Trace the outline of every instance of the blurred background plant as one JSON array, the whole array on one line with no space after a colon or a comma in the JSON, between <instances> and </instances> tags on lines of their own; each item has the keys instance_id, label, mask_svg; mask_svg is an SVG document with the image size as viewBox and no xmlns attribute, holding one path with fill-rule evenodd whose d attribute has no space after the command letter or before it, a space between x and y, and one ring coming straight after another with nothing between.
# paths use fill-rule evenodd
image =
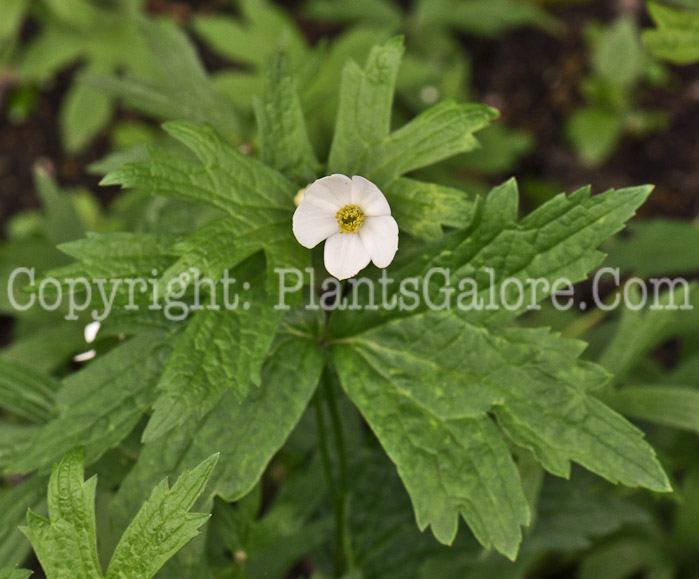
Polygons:
<instances>
[{"instance_id":1,"label":"blurred background plant","mask_svg":"<svg viewBox=\"0 0 699 579\"><path fill-rule=\"evenodd\" d=\"M118 192L96 188L98 178L128 161L147 159L149 145L158 144L182 155L182 147L158 129L159 122L176 119L210 124L231 143L253 156L261 147L253 119L267 82L271 59L282 48L288 56L315 152L328 150L338 106L337 89L347 59L363 64L373 46L397 34L405 35L407 50L397 83L394 123L396 127L443 99L482 101L502 111L501 120L478 135L482 147L415 173L414 177L440 182L468 200L517 173L530 210L557 193L591 182L596 191L650 181L658 187L627 232L606 244L607 264L621 269L623 275L696 277L699 272L699 140L699 2L580 1L474 0L302 0L286 3L263 0L153 1L127 0L2 0L0 7L0 220L0 277L5 283L14 267L36 267L40 273L72 261L55 246L83 238L87 232L140 232L161 236L187 235L212 218L211 210L137 191ZM660 498L611 486L576 469L570 483L548 477L525 452L518 462L528 498L538 507L516 563L483 551L465 528L451 549L416 531L410 502L396 474L351 407L341 409L348 418L346 435L353 478L351 531L357 542L357 566L366 577L568 577L697 577L699 569L699 319L695 312L559 312L547 307L527 319L591 343L585 356L604 365L616 378L600 397L621 413L640 422L673 480L675 494ZM321 469L313 415L306 416L253 492L234 505L216 499L208 542L209 577L322 577L331 568L327 500L315 488ZM74 357L91 348L104 353L118 343L118 324L95 344L86 343L82 325L64 321L65 311L14 310L4 282L0 288L0 407L0 465L21 454L36 429L49 418L56 382L76 368ZM29 508L44 509L46 480L36 476L27 481L7 476L0 492L0 568L18 564L36 568L28 541L16 530ZM107 504L137 457L139 440L132 435L90 468L101 475L97 495L100 548L107 552L116 544L106 522ZM42 383L39 408L24 408L10 395L11 376L28 368L35 374L26 384ZM575 289L581 304L591 289L584 283Z\"/></svg>"}]
</instances>

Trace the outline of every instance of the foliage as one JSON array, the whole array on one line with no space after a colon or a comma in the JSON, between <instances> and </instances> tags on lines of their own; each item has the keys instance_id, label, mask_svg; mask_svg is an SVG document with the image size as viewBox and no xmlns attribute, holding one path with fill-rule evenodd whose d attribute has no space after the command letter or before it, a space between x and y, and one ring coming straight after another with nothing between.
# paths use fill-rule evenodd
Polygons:
<instances>
[{"instance_id":1,"label":"foliage","mask_svg":"<svg viewBox=\"0 0 699 579\"><path fill-rule=\"evenodd\" d=\"M29 539L47 576L56 577L76 577L90 579L97 577L118 578L152 578L166 561L193 537L198 534L197 529L208 520L209 515L188 512L203 489L216 463L216 455L211 457L190 471L182 474L171 489L165 480L157 485L124 533L115 550L106 573L102 573L96 547L96 528L94 508L96 477L83 482L83 459L81 449L68 452L52 470L48 488L48 506L50 520L28 511L27 526L21 530Z\"/></svg>"},{"instance_id":2,"label":"foliage","mask_svg":"<svg viewBox=\"0 0 699 579\"><path fill-rule=\"evenodd\" d=\"M657 85L663 83L666 77L664 69L644 50L636 24L631 18L622 17L607 27L592 25L588 28L591 74L584 79L581 90L587 102L586 106L573 113L566 126L566 134L574 150L586 165L595 166L604 162L616 149L624 133L640 135L661 129L666 123L665 114L661 111L641 110L638 105L638 93L646 85Z\"/></svg>"},{"instance_id":3,"label":"foliage","mask_svg":"<svg viewBox=\"0 0 699 579\"><path fill-rule=\"evenodd\" d=\"M632 221L626 236L617 236L652 192L648 185L592 193L589 187L552 197L530 212L521 208L517 181L474 186L462 174L502 175L533 140L496 123L497 110L467 101L469 60L459 46L461 34L495 38L520 26L536 26L555 34L558 24L534 2L421 0L408 11L394 1L304 2L303 17L341 27L331 40L313 44L292 16L271 1L241 0L230 13L194 14L184 27L147 14L140 2L13 2L0 34L22 82L42 86L68 65L81 68L61 107L65 146L77 152L107 126L119 105L129 116L112 127L110 154L91 167L105 185L124 188L107 209L86 190L63 190L39 163L34 176L42 207L13 217L0 244L0 313L14 317L13 341L0 351L0 577L23 579L39 566L48 577L287 577L298 571L315 577L520 578L576 570L582 577L691 576L697 573L699 350L697 308L558 311L549 305L557 280L584 284L602 265L618 267L625 281L604 298L607 304L621 294L639 301L639 283L629 276L691 275L699 269L696 224L663 220ZM400 251L388 269L363 272L379 288L384 273L397 283L384 288L382 300L397 307L372 307L378 296L369 286L323 284L322 256L297 244L290 229L297 194L316 178L334 173L366 176L384 192L400 229ZM610 154L621 134L653 118L636 99L641 87L664 78L663 69L645 53L633 21L623 19L590 32L591 72L583 88L589 104L571 120L570 133L584 160L595 164ZM84 328L105 310L101 281L136 277L148 280L147 289L134 296L124 284L116 286L95 339ZM699 305L699 288L691 284L659 288L660 304ZM188 36L193 33L227 64L210 73ZM35 21L39 31L28 43L18 42L23 16ZM653 4L651 11L661 30L675 10ZM291 267L303 273L293 294L280 276ZM426 279L411 305L402 281ZM11 289L5 282L18 267L35 268L34 282L23 272ZM40 298L56 304L56 309L15 307ZM230 277L241 302L226 309ZM518 303L511 280L526 284ZM652 51L656 36L651 30L643 40ZM672 369L655 354L670 351ZM213 282L200 287L192 269Z\"/></svg>"},{"instance_id":4,"label":"foliage","mask_svg":"<svg viewBox=\"0 0 699 579\"><path fill-rule=\"evenodd\" d=\"M653 54L659 58L681 65L694 63L699 61L699 10L699 6L693 4L694 11L674 9L655 2L648 2L648 8L649 12L657 28L644 31L643 36L644 43Z\"/></svg>"}]
</instances>

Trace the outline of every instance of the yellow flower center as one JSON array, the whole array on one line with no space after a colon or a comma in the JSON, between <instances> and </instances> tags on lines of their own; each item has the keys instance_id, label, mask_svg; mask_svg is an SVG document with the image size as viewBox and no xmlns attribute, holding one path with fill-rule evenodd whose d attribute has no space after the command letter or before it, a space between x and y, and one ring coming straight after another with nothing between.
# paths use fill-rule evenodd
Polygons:
<instances>
[{"instance_id":1,"label":"yellow flower center","mask_svg":"<svg viewBox=\"0 0 699 579\"><path fill-rule=\"evenodd\" d=\"M351 233L356 234L362 225L365 218L364 214L358 206L354 205L347 205L337 212L336 217L339 225L340 233Z\"/></svg>"},{"instance_id":2,"label":"yellow flower center","mask_svg":"<svg viewBox=\"0 0 699 579\"><path fill-rule=\"evenodd\" d=\"M304 188L299 189L294 198L294 203L297 208L305 198L305 192L307 188L308 187L304 187Z\"/></svg>"}]
</instances>

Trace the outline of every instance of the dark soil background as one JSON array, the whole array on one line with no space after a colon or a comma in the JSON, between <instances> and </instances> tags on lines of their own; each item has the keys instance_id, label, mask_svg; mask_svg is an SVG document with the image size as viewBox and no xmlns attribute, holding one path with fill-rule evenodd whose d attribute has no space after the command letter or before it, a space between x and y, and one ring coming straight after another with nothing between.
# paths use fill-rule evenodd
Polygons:
<instances>
[{"instance_id":1,"label":"dark soil background","mask_svg":"<svg viewBox=\"0 0 699 579\"><path fill-rule=\"evenodd\" d=\"M506 124L526 130L537 138L534 150L522 160L516 174L518 178L530 177L556 184L567 192L590 183L595 191L653 183L657 188L639 212L641 217L662 216L690 220L699 214L699 66L670 67L671 79L666 87L653 89L644 89L637 95L641 109L664 110L671 116L668 129L640 138L626 136L613 156L601 168L590 169L581 165L564 140L562 133L565 122L584 102L579 92L580 79L587 73L587 55L583 35L584 26L592 21L608 22L625 12L636 13L643 28L652 26L640 1L595 2L553 11L566 27L564 35L555 37L530 29L512 33L502 41L468 41L467 45L473 57L475 89L479 99L499 109Z\"/></svg>"}]
</instances>

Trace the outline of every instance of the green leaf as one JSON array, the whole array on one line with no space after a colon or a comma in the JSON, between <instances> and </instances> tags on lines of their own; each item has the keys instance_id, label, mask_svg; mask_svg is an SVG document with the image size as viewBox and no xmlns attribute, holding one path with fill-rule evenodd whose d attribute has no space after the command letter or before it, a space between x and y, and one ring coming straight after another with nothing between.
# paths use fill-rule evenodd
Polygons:
<instances>
[{"instance_id":1,"label":"green leaf","mask_svg":"<svg viewBox=\"0 0 699 579\"><path fill-rule=\"evenodd\" d=\"M133 73L147 74L153 69L143 39L138 33L137 19L132 15L128 2L120 2L109 9L99 8L95 4L78 3L83 9L74 10L77 0L71 0L70 4L62 1L52 0L60 12L70 22L51 16L42 19L41 30L30 42L17 69L18 74L25 81L45 83L62 69L79 61L87 71L108 73L126 70ZM84 147L95 134L104 127L113 106L112 98L107 100L92 92L91 88L78 86L69 91L61 106L62 137L64 144L72 148ZM91 6L88 11L84 10L85 5Z\"/></svg>"},{"instance_id":2,"label":"green leaf","mask_svg":"<svg viewBox=\"0 0 699 579\"><path fill-rule=\"evenodd\" d=\"M135 233L125 232L102 234L88 232L86 238L59 245L59 250L79 261L64 267L49 271L45 276L63 280L71 276L95 280L150 278L153 270L160 271L172 263L174 254L170 249L176 238L172 236L143 233Z\"/></svg>"},{"instance_id":3,"label":"green leaf","mask_svg":"<svg viewBox=\"0 0 699 579\"><path fill-rule=\"evenodd\" d=\"M430 303L438 307L444 304L457 315L474 324L505 322L523 313L552 293L564 289L561 281L573 283L582 280L601 263L605 256L595 249L609 237L619 231L650 192L650 186L609 191L591 198L589 187L567 195L560 194L517 222L518 194L516 182L511 180L492 190L485 200L476 204L470 225L465 229L448 233L438 239L398 253L394 262L386 271L394 283L387 286L386 303L397 302L397 309L366 311L359 318L338 310L330 319L333 336L351 335L392 318L414 314L427 309ZM424 298L412 306L410 292L394 281L416 277ZM521 291L512 284L504 292L502 284L515 279L521 283ZM445 284L444 274L448 269L449 279ZM431 271L435 277L424 280Z\"/></svg>"},{"instance_id":4,"label":"green leaf","mask_svg":"<svg viewBox=\"0 0 699 579\"><path fill-rule=\"evenodd\" d=\"M672 274L691 273L699 270L699 226L686 221L654 218L629 224L630 237L624 238L613 238L604 248L609 255L605 263L608 267L619 267L623 273L631 272L644 277Z\"/></svg>"},{"instance_id":5,"label":"green leaf","mask_svg":"<svg viewBox=\"0 0 699 579\"><path fill-rule=\"evenodd\" d=\"M553 30L556 21L539 6L523 0L489 0L485 2L478 0L420 0L415 18L421 28L445 27L480 36L495 36L516 28L535 25Z\"/></svg>"},{"instance_id":6,"label":"green leaf","mask_svg":"<svg viewBox=\"0 0 699 579\"><path fill-rule=\"evenodd\" d=\"M94 508L96 477L84 482L83 451L80 447L65 454L59 465L54 465L49 482L48 493L49 519L39 516L30 510L27 514L27 526L21 529L30 541L45 573L48 577L63 578L92 579L103 577L97 555L96 540L96 529Z\"/></svg>"},{"instance_id":7,"label":"green leaf","mask_svg":"<svg viewBox=\"0 0 699 579\"><path fill-rule=\"evenodd\" d=\"M699 434L699 389L692 387L685 387L665 385L632 385L623 387L604 397L605 402L622 414L636 418L679 429L686 430Z\"/></svg>"},{"instance_id":8,"label":"green leaf","mask_svg":"<svg viewBox=\"0 0 699 579\"><path fill-rule=\"evenodd\" d=\"M37 372L52 372L65 367L72 357L85 349L85 343L83 329L72 322L61 320L34 324L30 331L17 338L7 347L0 351L0 358L7 362L21 365L25 367L31 366Z\"/></svg>"},{"instance_id":9,"label":"green leaf","mask_svg":"<svg viewBox=\"0 0 699 579\"><path fill-rule=\"evenodd\" d=\"M421 111L443 99L454 99L461 102L469 97L469 86L471 82L471 66L467 55L452 45L453 39L445 35L443 39L446 48L436 48L425 54L421 54L416 51L408 52L403 59L396 87L397 94L410 110ZM430 34L424 36L424 41L431 42L434 36Z\"/></svg>"},{"instance_id":10,"label":"green leaf","mask_svg":"<svg viewBox=\"0 0 699 579\"><path fill-rule=\"evenodd\" d=\"M48 82L58 70L62 69L81 57L84 47L81 42L72 35L68 26L49 25L44 27L40 35L34 39L24 52L17 68L17 72L24 81Z\"/></svg>"},{"instance_id":11,"label":"green leaf","mask_svg":"<svg viewBox=\"0 0 699 579\"><path fill-rule=\"evenodd\" d=\"M600 356L599 363L612 373L616 382L622 381L652 348L660 344L671 337L695 333L699 322L699 311L696 306L699 302L699 286L695 284L690 285L686 282L672 286L666 291L655 296L651 293L648 297L652 305L639 308L637 304L642 304L640 292L637 285L631 286L634 291L626 292L628 302L633 308L626 307L622 310L621 319L612 338ZM619 303L622 296L617 296Z\"/></svg>"},{"instance_id":12,"label":"green leaf","mask_svg":"<svg viewBox=\"0 0 699 579\"><path fill-rule=\"evenodd\" d=\"M214 303L219 309L206 309L197 313L180 336L160 378L158 387L160 394L154 406L154 412L143 435L145 441L153 440L177 427L181 426L191 418L203 419L219 401L226 391L232 391L240 403L244 400L252 387L259 387L261 379L260 373L278 326L285 312L274 308L264 287L264 271L259 260L231 271L233 279L244 280L250 289L242 294L235 308L226 307L226 302L232 305L235 295L226 296L219 288Z\"/></svg>"},{"instance_id":13,"label":"green leaf","mask_svg":"<svg viewBox=\"0 0 699 579\"><path fill-rule=\"evenodd\" d=\"M482 147L468 153L464 156L460 166L470 170L484 173L505 174L509 173L515 168L519 158L531 151L534 145L534 137L527 132L511 129L502 124L498 123L490 125L478 133L478 139Z\"/></svg>"},{"instance_id":14,"label":"green leaf","mask_svg":"<svg viewBox=\"0 0 699 579\"><path fill-rule=\"evenodd\" d=\"M622 17L603 30L593 42L591 60L597 75L601 76L611 86L624 90L633 86L639 79L643 71L646 56L640 43L638 29L633 19Z\"/></svg>"},{"instance_id":15,"label":"green leaf","mask_svg":"<svg viewBox=\"0 0 699 579\"><path fill-rule=\"evenodd\" d=\"M611 481L663 491L669 490L669 484L649 445L643 441L643 434L588 393L606 383L607 375L600 367L576 360L584 347L582 343L561 339L545 330L513 329L496 330L470 324L446 312L430 312L389 323L335 343L332 354L345 390L359 408L396 465L413 501L420 529L431 525L437 539L450 544L456 533L459 513L465 518L479 540L514 559L521 536L520 526L529 522L527 504L518 483L519 477L500 432L485 413L492 412L505 433L517 444L529 448L547 470L560 476L569 476L571 459Z\"/></svg>"},{"instance_id":16,"label":"green leaf","mask_svg":"<svg viewBox=\"0 0 699 579\"><path fill-rule=\"evenodd\" d=\"M476 104L458 104L450 99L425 111L366 152L356 172L378 183L387 184L403 174L431 165L460 153L471 151L479 146L473 134L498 116L497 111L484 105Z\"/></svg>"},{"instance_id":17,"label":"green leaf","mask_svg":"<svg viewBox=\"0 0 699 579\"><path fill-rule=\"evenodd\" d=\"M699 468L694 464L683 478L681 491L683 499L682 508L677 512L673 527L673 532L674 544L677 544L687 552L695 552L699 546L699 537L696 532L696 521L699 516Z\"/></svg>"},{"instance_id":18,"label":"green leaf","mask_svg":"<svg viewBox=\"0 0 699 579\"><path fill-rule=\"evenodd\" d=\"M28 509L35 511L43 511L45 507L45 492L47 480L45 477L33 476L18 485L6 490L0 496L0 565L7 566L22 564L31 550L31 545L20 531L19 527L26 519Z\"/></svg>"},{"instance_id":19,"label":"green leaf","mask_svg":"<svg viewBox=\"0 0 699 579\"><path fill-rule=\"evenodd\" d=\"M240 118L231 103L216 91L206 70L200 61L195 48L182 30L173 23L142 20L139 26L139 33L146 44L155 68L150 74L126 77L89 75L84 79L87 83L114 98L121 98L127 107L158 119L167 120L186 120L198 123L208 123L217 128L218 132L232 142L240 140Z\"/></svg>"},{"instance_id":20,"label":"green leaf","mask_svg":"<svg viewBox=\"0 0 699 579\"><path fill-rule=\"evenodd\" d=\"M22 456L31 445L37 434L40 427L36 425L30 425L7 420L9 421L0 421L0 469L3 469L9 464L15 460L17 456Z\"/></svg>"},{"instance_id":21,"label":"green leaf","mask_svg":"<svg viewBox=\"0 0 699 579\"><path fill-rule=\"evenodd\" d=\"M391 111L396 81L404 48L402 37L397 37L380 46L373 47L364 70L351 60L346 64L343 71L340 94L340 101L332 146L328 163L328 173L339 173L349 175L362 173L359 169L368 150L386 138L390 131Z\"/></svg>"},{"instance_id":22,"label":"green leaf","mask_svg":"<svg viewBox=\"0 0 699 579\"><path fill-rule=\"evenodd\" d=\"M351 339L349 343L333 346L333 356L343 387L364 416L398 470L413 503L419 529L431 526L436 539L450 545L456 535L459 515L463 516L481 543L487 548L493 547L514 560L521 538L520 526L529 523L528 505L520 487L518 472L506 446L492 421L485 414L489 403L475 388L455 389L456 383L462 383L466 372L458 373L451 365L440 382L435 369L454 353L444 348L453 334L443 341L423 327L425 337L431 337L421 344L425 351L416 351L415 338L409 328L395 328L396 332L404 331L410 347L402 352L394 350L395 334L391 336L392 328ZM463 403L472 392L480 396L481 401L473 401L465 409ZM427 383L436 384L430 390L420 393L418 387Z\"/></svg>"},{"instance_id":23,"label":"green leaf","mask_svg":"<svg viewBox=\"0 0 699 579\"><path fill-rule=\"evenodd\" d=\"M265 250L268 272L277 267L295 267L302 269L308 264L309 254L299 244L291 243L290 224L294 208L293 199L298 187L280 173L241 152L227 143L211 129L183 122L166 123L165 129L189 148L197 155L199 162L188 162L158 149L152 150L150 163L126 165L103 179L102 183L144 188L154 193L209 205L228 214L226 218L211 222L196 232L175 249L183 256L165 275L161 283L161 289L171 280L193 267L217 282L225 269L232 268L257 251ZM267 275L268 292L272 294L278 285L276 279Z\"/></svg>"},{"instance_id":24,"label":"green leaf","mask_svg":"<svg viewBox=\"0 0 699 579\"><path fill-rule=\"evenodd\" d=\"M93 24L96 16L93 6L88 0L44 0L44 3L55 17L69 25L74 25L84 29Z\"/></svg>"},{"instance_id":25,"label":"green leaf","mask_svg":"<svg viewBox=\"0 0 699 579\"><path fill-rule=\"evenodd\" d=\"M212 455L191 470L183 473L172 488L168 489L167 478L158 484L122 536L114 552L106 575L106 579L148 579L154 576L164 563L193 538L198 535L198 528L208 520L210 514L189 512L196 500L203 491L218 460L218 455Z\"/></svg>"},{"instance_id":26,"label":"green leaf","mask_svg":"<svg viewBox=\"0 0 699 579\"><path fill-rule=\"evenodd\" d=\"M281 52L271 64L268 76L267 92L264 100L255 100L255 111L260 137L261 160L298 184L304 186L314 181L319 169L319 165L308 137L304 116L286 56Z\"/></svg>"},{"instance_id":27,"label":"green leaf","mask_svg":"<svg viewBox=\"0 0 699 579\"><path fill-rule=\"evenodd\" d=\"M60 190L55 182L41 166L37 164L34 171L34 184L43 206L44 214L44 230L50 243L56 245L81 238L85 233L85 225L77 210L75 200L68 192Z\"/></svg>"},{"instance_id":28,"label":"green leaf","mask_svg":"<svg viewBox=\"0 0 699 579\"><path fill-rule=\"evenodd\" d=\"M303 59L303 68L299 67L296 71L300 97L303 104L309 129L323 144L324 148L329 145L333 137L332 128L337 123L338 91L344 69L348 61L365 62L376 45L384 44L391 34L384 28L367 24L349 28L335 36L328 46L318 45L311 59Z\"/></svg>"},{"instance_id":29,"label":"green leaf","mask_svg":"<svg viewBox=\"0 0 699 579\"><path fill-rule=\"evenodd\" d=\"M272 502L259 517L261 495L259 485L248 495L233 506L217 500L212 523L225 546L232 553L243 551L248 557L242 566L250 577L284 577L298 560L327 542L332 530L332 514L319 512L320 517L314 517L326 495L318 490L318 481L323 475L319 460L314 460L309 464L291 471L280 486Z\"/></svg>"},{"instance_id":30,"label":"green leaf","mask_svg":"<svg viewBox=\"0 0 699 579\"><path fill-rule=\"evenodd\" d=\"M592 545L594 539L610 535L626 525L648 523L650 519L650 513L619 493L615 493L606 485L594 484L580 473L576 473L569 482L551 478L546 479L540 496L538 519L535 527L525 540L522 547L522 554L559 552L570 553L587 549Z\"/></svg>"},{"instance_id":31,"label":"green leaf","mask_svg":"<svg viewBox=\"0 0 699 579\"><path fill-rule=\"evenodd\" d=\"M83 451L80 447L67 452L59 463L53 467L48 488L49 520L30 510L27 514L27 526L20 529L30 540L43 569L48 577L59 579L65 578L92 579L103 577L98 558L95 515L95 503L96 475L84 482L84 462ZM208 519L209 515L189 512L210 476L218 457L214 454L189 472L184 473L170 490L165 479L157 485L123 535L113 554L106 577L129 579L151 579L164 563L197 534L197 529Z\"/></svg>"},{"instance_id":32,"label":"green leaf","mask_svg":"<svg viewBox=\"0 0 699 579\"><path fill-rule=\"evenodd\" d=\"M589 166L595 166L600 164L612 154L620 140L624 129L624 120L617 111L594 107L589 107L577 111L570 117L565 128L566 134L572 146L583 162Z\"/></svg>"},{"instance_id":33,"label":"green leaf","mask_svg":"<svg viewBox=\"0 0 699 579\"><path fill-rule=\"evenodd\" d=\"M29 5L29 0L8 0L4 3L3 10L3 17L0 23L0 41L10 39L18 33L24 18L25 13Z\"/></svg>"},{"instance_id":34,"label":"green leaf","mask_svg":"<svg viewBox=\"0 0 699 579\"><path fill-rule=\"evenodd\" d=\"M479 145L472 133L486 126L498 113L485 105L459 105L452 101L446 101L424 112L402 128L390 134L391 108L398 70L403 51L403 39L399 36L372 50L364 70L351 61L344 68L335 132L328 164L328 173L359 174L385 187L402 174L436 163L454 155L474 149Z\"/></svg>"},{"instance_id":35,"label":"green leaf","mask_svg":"<svg viewBox=\"0 0 699 579\"><path fill-rule=\"evenodd\" d=\"M91 142L108 122L113 113L114 107L113 101L110 97L90 86L75 82L67 92L61 106L59 117L59 122L64 146L69 153L74 153L82 149ZM88 70L88 75L94 72Z\"/></svg>"},{"instance_id":36,"label":"green leaf","mask_svg":"<svg viewBox=\"0 0 699 579\"><path fill-rule=\"evenodd\" d=\"M443 235L443 226L457 228L465 228L470 222L473 217L475 209L475 203L467 198L466 193L457 189L433 183L428 183L406 178L399 178L383 190L392 208L392 214L403 230L416 237L426 240L435 240Z\"/></svg>"},{"instance_id":37,"label":"green leaf","mask_svg":"<svg viewBox=\"0 0 699 579\"><path fill-rule=\"evenodd\" d=\"M311 0L305 4L305 14L310 18L321 21L343 23L361 21L367 21L374 25L381 24L389 27L397 25L402 20L402 14L399 8L392 3L381 0Z\"/></svg>"},{"instance_id":38,"label":"green leaf","mask_svg":"<svg viewBox=\"0 0 699 579\"><path fill-rule=\"evenodd\" d=\"M42 423L47 421L55 402L55 396L61 385L58 381L45 374L30 369L24 366L0 360L0 406L9 411L33 422Z\"/></svg>"},{"instance_id":39,"label":"green leaf","mask_svg":"<svg viewBox=\"0 0 699 579\"><path fill-rule=\"evenodd\" d=\"M307 51L305 38L296 26L294 21L286 13L273 3L266 0L240 0L240 10L243 16L240 20L219 15L211 16L199 15L194 20L194 30L213 50L232 61L264 67L276 52L283 50L289 53L293 62Z\"/></svg>"},{"instance_id":40,"label":"green leaf","mask_svg":"<svg viewBox=\"0 0 699 579\"><path fill-rule=\"evenodd\" d=\"M653 579L670 579L676 575L672 561L668 559L667 555L659 544L645 537L622 537L616 540L604 543L587 555L581 563L578 576L581 579L593 579L602 575L607 579L626 579L640 575Z\"/></svg>"},{"instance_id":41,"label":"green leaf","mask_svg":"<svg viewBox=\"0 0 699 579\"><path fill-rule=\"evenodd\" d=\"M244 154L221 138L213 129L186 122L171 122L163 125L167 132L195 153L199 163L188 161L159 149L151 149L151 163L129 164L106 176L100 184L145 188L153 193L209 205L233 216L245 210L268 210L279 209L291 212L296 187L281 174Z\"/></svg>"},{"instance_id":42,"label":"green leaf","mask_svg":"<svg viewBox=\"0 0 699 579\"><path fill-rule=\"evenodd\" d=\"M0 569L0 579L28 579L33 573L32 571L24 569L10 568Z\"/></svg>"},{"instance_id":43,"label":"green leaf","mask_svg":"<svg viewBox=\"0 0 699 579\"><path fill-rule=\"evenodd\" d=\"M263 95L266 87L266 78L261 74L242 70L232 69L224 69L212 75L211 81L217 92L224 96L232 103L235 108L243 113L249 114L253 112L254 106L254 96Z\"/></svg>"},{"instance_id":44,"label":"green leaf","mask_svg":"<svg viewBox=\"0 0 699 579\"><path fill-rule=\"evenodd\" d=\"M648 10L657 27L656 29L643 31L643 40L645 44L655 56L677 64L684 65L699 61L699 11L679 10L653 2L648 2Z\"/></svg>"},{"instance_id":45,"label":"green leaf","mask_svg":"<svg viewBox=\"0 0 699 579\"><path fill-rule=\"evenodd\" d=\"M309 265L309 253L299 244L290 242L289 225L291 218L289 211L271 210L255 212L253 217L248 213L249 220L242 220L240 216L229 217L214 221L201 228L183 241L174 246L171 250L182 256L162 276L158 282L159 293L164 296L167 292L167 286L171 281L192 269L198 270L200 276L216 281L220 280L226 271L232 269L257 252L264 250L267 263L268 276L266 285L268 293L272 296L277 296L279 286L276 275L270 275L276 267L303 269Z\"/></svg>"},{"instance_id":46,"label":"green leaf","mask_svg":"<svg viewBox=\"0 0 699 579\"><path fill-rule=\"evenodd\" d=\"M38 468L43 471L54 461L76 445L85 445L88 464L94 462L108 450L118 445L137 424L143 414L155 400L156 394L155 386L168 352L167 336L160 332L152 332L132 339L105 355L99 357L83 370L66 378L57 398L57 416L41 428L32 446L7 469L11 472L28 472Z\"/></svg>"},{"instance_id":47,"label":"green leaf","mask_svg":"<svg viewBox=\"0 0 699 579\"><path fill-rule=\"evenodd\" d=\"M183 466L195 464L215 450L221 453L217 469L209 485L209 492L205 498L207 502L216 494L228 501L236 500L248 493L258 481L272 457L281 447L299 420L317 385L325 358L316 341L282 333L263 367L261 386L250 391L247 398L240 404L231 392L227 392L212 411L201 420L191 420L185 425L172 431L169 435L145 444L136 464L122 484L117 495L115 509L123 517L136 510L139 498L161 478L180 472Z\"/></svg>"}]
</instances>

